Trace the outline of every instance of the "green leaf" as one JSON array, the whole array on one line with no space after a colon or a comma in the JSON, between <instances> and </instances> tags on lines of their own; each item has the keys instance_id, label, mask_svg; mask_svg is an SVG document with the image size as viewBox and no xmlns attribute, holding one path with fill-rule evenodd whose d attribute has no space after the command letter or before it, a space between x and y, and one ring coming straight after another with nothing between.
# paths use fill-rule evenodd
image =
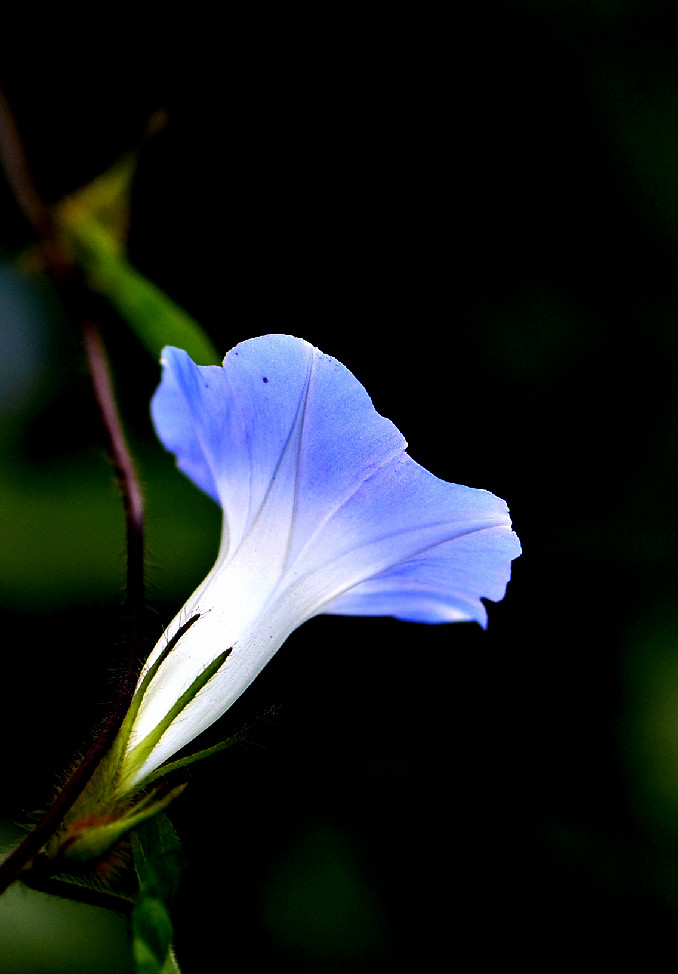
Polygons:
<instances>
[{"instance_id":1,"label":"green leaf","mask_svg":"<svg viewBox=\"0 0 678 974\"><path fill-rule=\"evenodd\" d=\"M181 974L173 949L170 947L166 962L162 969L162 974Z\"/></svg>"},{"instance_id":2,"label":"green leaf","mask_svg":"<svg viewBox=\"0 0 678 974\"><path fill-rule=\"evenodd\" d=\"M173 932L170 910L170 904L177 890L181 871L181 848L179 840L168 818L164 815L158 815L140 828L132 837L134 860L139 886L132 915L132 950L136 974L173 974L179 970L171 948Z\"/></svg>"},{"instance_id":3,"label":"green leaf","mask_svg":"<svg viewBox=\"0 0 678 974\"><path fill-rule=\"evenodd\" d=\"M89 286L105 296L127 322L157 362L163 347L172 345L185 349L197 363L204 365L221 364L221 359L210 340L196 321L171 300L165 293L131 266L125 257L124 242L128 212L129 187L134 167L134 157L126 157L87 186L61 201L55 209L55 218L72 250L75 259L84 272Z\"/></svg>"},{"instance_id":4,"label":"green leaf","mask_svg":"<svg viewBox=\"0 0 678 974\"><path fill-rule=\"evenodd\" d=\"M170 299L163 291L134 269L122 255L117 254L108 234L96 221L84 217L71 229L77 246L78 261L85 271L89 285L107 298L126 321L156 361L163 347L173 345L185 349L197 363L205 365L221 363L221 359L211 342L196 321Z\"/></svg>"},{"instance_id":5,"label":"green leaf","mask_svg":"<svg viewBox=\"0 0 678 974\"><path fill-rule=\"evenodd\" d=\"M154 895L166 902L171 900L178 890L182 863L181 843L168 817L164 814L159 814L136 831L133 836L134 863L140 887L148 887Z\"/></svg>"},{"instance_id":6,"label":"green leaf","mask_svg":"<svg viewBox=\"0 0 678 974\"><path fill-rule=\"evenodd\" d=\"M168 909L162 901L150 895L145 894L136 902L133 917L133 943L136 962L142 971L152 974L161 969L170 947L173 934L172 924Z\"/></svg>"}]
</instances>

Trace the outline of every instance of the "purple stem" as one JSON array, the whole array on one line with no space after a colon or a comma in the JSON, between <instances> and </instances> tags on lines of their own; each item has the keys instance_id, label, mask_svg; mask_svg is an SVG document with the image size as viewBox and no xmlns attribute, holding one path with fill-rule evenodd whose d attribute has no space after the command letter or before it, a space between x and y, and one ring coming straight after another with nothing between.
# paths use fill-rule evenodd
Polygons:
<instances>
[{"instance_id":1,"label":"purple stem","mask_svg":"<svg viewBox=\"0 0 678 974\"><path fill-rule=\"evenodd\" d=\"M8 101L0 88L0 158L13 193L38 238L46 265L65 304L79 321L84 349L96 400L106 435L107 447L122 493L126 522L127 546L127 588L128 648L116 699L89 751L66 782L41 820L26 836L19 846L0 864L0 893L17 878L22 870L36 855L82 792L101 759L112 743L131 701L140 668L140 626L144 603L144 542L142 493L117 409L107 355L99 330L86 312L89 295L61 239L50 212L33 181L23 143Z\"/></svg>"}]
</instances>

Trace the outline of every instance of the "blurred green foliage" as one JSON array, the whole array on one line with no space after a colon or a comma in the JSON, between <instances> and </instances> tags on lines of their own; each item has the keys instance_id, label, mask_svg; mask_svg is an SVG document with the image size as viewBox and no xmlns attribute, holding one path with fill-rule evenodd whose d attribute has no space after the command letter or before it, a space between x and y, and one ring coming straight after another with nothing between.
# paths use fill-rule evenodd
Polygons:
<instances>
[{"instance_id":1,"label":"blurred green foliage","mask_svg":"<svg viewBox=\"0 0 678 974\"><path fill-rule=\"evenodd\" d=\"M127 940L125 918L99 908L49 895L15 884L3 896L0 908L0 957L2 974L94 974L133 974ZM16 829L0 826L0 842L4 845L17 840Z\"/></svg>"},{"instance_id":2,"label":"blurred green foliage","mask_svg":"<svg viewBox=\"0 0 678 974\"><path fill-rule=\"evenodd\" d=\"M291 960L296 957L309 968L340 972L355 965L395 965L397 953L394 933L382 913L376 883L371 881L350 838L330 822L307 821L285 853L282 860L271 864L270 873L261 894L260 907L263 919L281 950Z\"/></svg>"},{"instance_id":3,"label":"blurred green foliage","mask_svg":"<svg viewBox=\"0 0 678 974\"><path fill-rule=\"evenodd\" d=\"M3 543L0 547L0 592L4 605L43 612L66 602L99 602L120 592L124 579L124 519L114 479L102 448L97 445L96 418L78 351L65 332L65 324L52 296L41 283L6 265L0 267L3 301L2 337L8 381L2 384L10 394L0 404L0 507L3 517ZM160 449L150 449L150 426L147 403L142 414L134 418L133 428L138 431L139 463L148 498L148 542L152 581L159 570L166 593L182 593L192 569L197 580L208 552L217 553L219 511L175 472L173 460ZM51 434L41 434L33 456L27 449L32 434L58 402L64 403L73 370L78 379L76 404L62 407L76 412L62 417L66 424L61 444L48 442ZM186 512L185 520L173 516L178 502ZM76 425L84 410L90 415L89 421ZM154 362L148 372L159 376L159 368Z\"/></svg>"}]
</instances>

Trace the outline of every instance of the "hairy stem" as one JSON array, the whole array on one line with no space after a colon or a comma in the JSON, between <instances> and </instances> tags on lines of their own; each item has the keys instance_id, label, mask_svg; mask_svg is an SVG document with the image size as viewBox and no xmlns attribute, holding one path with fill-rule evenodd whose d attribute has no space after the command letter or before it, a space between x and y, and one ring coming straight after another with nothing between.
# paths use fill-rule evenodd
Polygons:
<instances>
[{"instance_id":1,"label":"hairy stem","mask_svg":"<svg viewBox=\"0 0 678 974\"><path fill-rule=\"evenodd\" d=\"M144 519L143 496L131 454L126 441L115 398L108 359L100 331L94 322L85 318L81 323L81 332L95 398L99 408L107 440L107 447L121 491L126 519L128 646L130 650L128 664L133 672L129 674L134 684L138 675L139 629L144 607Z\"/></svg>"},{"instance_id":2,"label":"hairy stem","mask_svg":"<svg viewBox=\"0 0 678 974\"><path fill-rule=\"evenodd\" d=\"M65 305L79 325L97 405L105 432L107 447L121 489L127 529L127 604L128 626L127 649L117 696L89 751L62 788L41 820L16 849L0 865L0 893L15 879L41 848L81 793L116 735L133 694L140 667L140 624L144 603L144 542L142 493L117 409L106 351L99 331L88 312L91 298L54 222L51 212L35 185L19 130L6 97L0 88L0 159L17 202L37 236L46 266Z\"/></svg>"}]
</instances>

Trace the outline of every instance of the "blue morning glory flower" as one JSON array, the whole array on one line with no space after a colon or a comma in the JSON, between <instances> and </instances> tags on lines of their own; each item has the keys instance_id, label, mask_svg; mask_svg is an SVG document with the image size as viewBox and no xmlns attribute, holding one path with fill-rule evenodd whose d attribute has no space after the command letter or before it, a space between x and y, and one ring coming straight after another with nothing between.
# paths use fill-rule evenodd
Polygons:
<instances>
[{"instance_id":1,"label":"blue morning glory flower","mask_svg":"<svg viewBox=\"0 0 678 974\"><path fill-rule=\"evenodd\" d=\"M502 600L519 547L505 502L490 493L441 481L408 456L404 439L395 426L376 411L365 389L342 364L297 337L270 335L241 343L226 356L222 367L199 367L180 348L164 349L162 380L151 405L157 434L184 473L223 508L223 529L220 550L214 567L171 624L146 663L122 773L128 787L135 786L220 717L243 692L294 629L316 614L387 615L415 622L435 623L473 620L485 626L488 618L481 599Z\"/></svg>"}]
</instances>

